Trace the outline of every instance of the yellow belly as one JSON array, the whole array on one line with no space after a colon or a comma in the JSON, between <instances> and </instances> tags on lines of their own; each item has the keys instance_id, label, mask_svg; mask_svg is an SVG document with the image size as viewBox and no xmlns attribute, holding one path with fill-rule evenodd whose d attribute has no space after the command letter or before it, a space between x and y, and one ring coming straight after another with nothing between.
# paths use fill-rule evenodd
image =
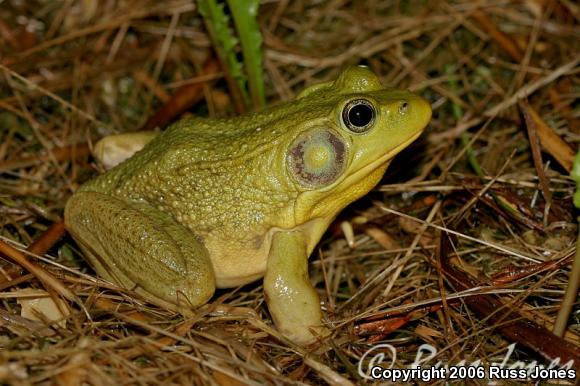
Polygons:
<instances>
[{"instance_id":1,"label":"yellow belly","mask_svg":"<svg viewBox=\"0 0 580 386\"><path fill-rule=\"evenodd\" d=\"M260 240L259 247L254 237L247 241L232 240L220 235L208 235L204 238L204 242L209 252L213 266L216 280L216 287L221 288L230 288L250 283L263 277L266 271L272 236L276 232L283 231L300 230L306 236L308 257L322 236L332 219L322 219L318 218L308 222L292 229L271 228Z\"/></svg>"}]
</instances>

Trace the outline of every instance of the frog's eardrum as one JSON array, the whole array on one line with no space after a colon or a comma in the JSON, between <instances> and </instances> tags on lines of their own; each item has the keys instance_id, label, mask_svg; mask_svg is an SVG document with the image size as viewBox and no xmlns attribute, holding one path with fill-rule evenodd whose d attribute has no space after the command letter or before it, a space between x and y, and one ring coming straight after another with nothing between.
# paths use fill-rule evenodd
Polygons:
<instances>
[{"instance_id":1,"label":"frog's eardrum","mask_svg":"<svg viewBox=\"0 0 580 386\"><path fill-rule=\"evenodd\" d=\"M301 185L311 188L317 188L329 185L335 181L342 173L345 168L346 158L346 146L343 139L338 135L332 131L327 129L319 129L304 133L295 140L288 154L288 158L289 168L293 176Z\"/></svg>"}]
</instances>

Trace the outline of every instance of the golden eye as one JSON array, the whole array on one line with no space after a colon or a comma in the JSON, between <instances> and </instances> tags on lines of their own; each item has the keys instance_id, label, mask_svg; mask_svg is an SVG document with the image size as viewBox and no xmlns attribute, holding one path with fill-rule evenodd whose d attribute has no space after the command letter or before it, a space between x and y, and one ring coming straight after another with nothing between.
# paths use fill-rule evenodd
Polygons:
<instances>
[{"instance_id":1,"label":"golden eye","mask_svg":"<svg viewBox=\"0 0 580 386\"><path fill-rule=\"evenodd\" d=\"M340 175L343 172L346 158L346 146L342 138L333 132L329 130L322 129L304 133L296 139L291 147L287 157L289 165L289 169L295 179L304 186L315 187L320 187L328 185L335 181Z\"/></svg>"},{"instance_id":2,"label":"golden eye","mask_svg":"<svg viewBox=\"0 0 580 386\"><path fill-rule=\"evenodd\" d=\"M344 108L342 112L342 118L345 125L348 129L356 133L362 133L370 129L374 123L376 114L375 109L371 102L365 99L355 99L357 100L350 101Z\"/></svg>"}]
</instances>

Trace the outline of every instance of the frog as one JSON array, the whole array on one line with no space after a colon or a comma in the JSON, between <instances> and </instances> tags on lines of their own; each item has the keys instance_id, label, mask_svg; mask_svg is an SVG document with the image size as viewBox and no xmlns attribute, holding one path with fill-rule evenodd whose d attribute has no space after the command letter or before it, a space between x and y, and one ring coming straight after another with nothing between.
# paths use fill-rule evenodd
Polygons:
<instances>
[{"instance_id":1,"label":"frog","mask_svg":"<svg viewBox=\"0 0 580 386\"><path fill-rule=\"evenodd\" d=\"M281 338L303 347L328 336L331 329L324 323L320 297L309 278L308 259L330 224L346 206L365 195L378 184L394 156L418 138L430 121L432 112L429 102L412 92L383 86L378 76L365 65L345 68L334 80L306 87L295 99L244 115L228 118L184 117L158 134L134 134L140 149L104 173L80 186L65 205L65 226L99 276L124 288L132 290L149 302L188 316L211 299L216 289L237 287L262 279L264 298L271 317ZM123 143L132 142L130 134L123 134Z\"/></svg>"}]
</instances>

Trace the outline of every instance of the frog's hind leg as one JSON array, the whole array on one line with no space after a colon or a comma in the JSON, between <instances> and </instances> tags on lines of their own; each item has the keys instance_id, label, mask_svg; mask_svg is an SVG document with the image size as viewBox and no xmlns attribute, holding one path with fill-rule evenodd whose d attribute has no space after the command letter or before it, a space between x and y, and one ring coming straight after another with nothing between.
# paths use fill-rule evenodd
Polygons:
<instances>
[{"instance_id":1,"label":"frog's hind leg","mask_svg":"<svg viewBox=\"0 0 580 386\"><path fill-rule=\"evenodd\" d=\"M68 202L65 211L65 221L67 228L81 247L87 258L99 275L126 288L134 290L152 302L188 315L192 308L207 302L215 290L215 277L208 252L201 241L190 231L176 222L172 217L144 203L131 203L98 192L78 192Z\"/></svg>"}]
</instances>

